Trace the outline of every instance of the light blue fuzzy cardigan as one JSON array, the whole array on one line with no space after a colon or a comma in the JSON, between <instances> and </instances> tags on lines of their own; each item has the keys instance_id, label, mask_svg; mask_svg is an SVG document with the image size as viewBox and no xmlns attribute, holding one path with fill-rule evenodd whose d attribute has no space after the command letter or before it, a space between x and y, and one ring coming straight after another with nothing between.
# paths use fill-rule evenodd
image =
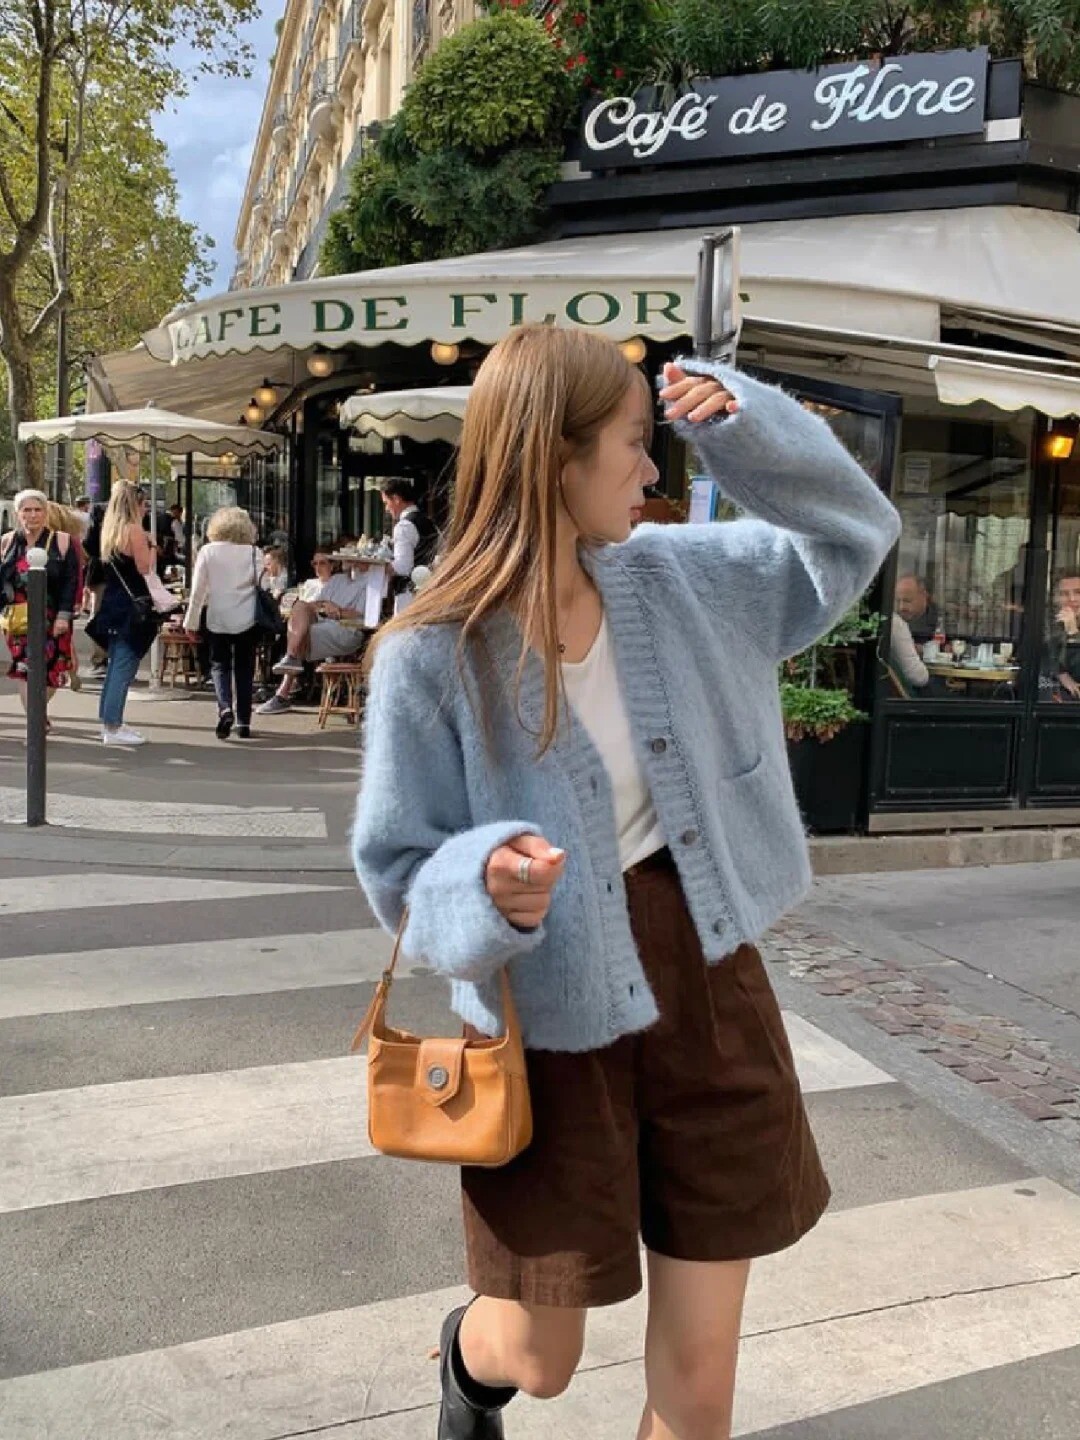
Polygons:
<instances>
[{"instance_id":1,"label":"light blue fuzzy cardigan","mask_svg":"<svg viewBox=\"0 0 1080 1440\"><path fill-rule=\"evenodd\" d=\"M661 825L675 856L686 898L709 963L718 962L744 941L754 941L807 891L811 876L806 844L791 785L779 706L777 662L807 646L833 624L865 589L900 533L897 512L820 420L781 391L730 369L698 360L683 362L688 371L716 375L741 401L737 414L702 425L679 424L726 496L754 518L706 525L641 525L626 543L607 547L587 559L607 613L623 696ZM508 617L489 627L488 668L504 683L486 689L496 745L488 749L458 670L456 627L428 627L388 640L377 655L366 709L364 762L353 837L356 872L379 921L396 929L406 898L410 907L403 954L451 977L454 1011L489 1034L500 1026L496 972L507 963L527 1046L568 1051L595 1049L655 1022L658 1013L629 929L608 775L581 722L568 713L553 748L537 760L535 739L543 707L543 662L531 654L524 677L517 720L511 696L520 633ZM498 914L483 885L490 851L528 830L567 850L566 866L544 926L523 934ZM474 680L485 664L477 654L466 661Z\"/></svg>"}]
</instances>

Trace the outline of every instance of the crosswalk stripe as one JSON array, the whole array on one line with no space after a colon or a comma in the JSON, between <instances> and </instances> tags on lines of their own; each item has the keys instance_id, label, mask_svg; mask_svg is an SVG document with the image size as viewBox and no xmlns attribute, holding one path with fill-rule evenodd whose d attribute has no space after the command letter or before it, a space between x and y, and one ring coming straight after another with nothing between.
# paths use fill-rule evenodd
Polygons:
<instances>
[{"instance_id":1,"label":"crosswalk stripe","mask_svg":"<svg viewBox=\"0 0 1080 1440\"><path fill-rule=\"evenodd\" d=\"M354 1056L115 1083L0 1098L0 1213L134 1191L372 1155L366 1121L366 1090L361 1062ZM890 1082L890 1076L870 1066L846 1046L790 1015L795 1058L807 1093Z\"/></svg>"},{"instance_id":2,"label":"crosswalk stripe","mask_svg":"<svg viewBox=\"0 0 1080 1440\"><path fill-rule=\"evenodd\" d=\"M0 961L0 1019L134 1005L305 989L377 979L390 958L392 940L379 928L369 928L311 934L271 935L227 940L183 942L162 945L27 956Z\"/></svg>"},{"instance_id":3,"label":"crosswalk stripe","mask_svg":"<svg viewBox=\"0 0 1080 1440\"><path fill-rule=\"evenodd\" d=\"M327 839L326 817L319 809L276 806L236 806L176 801L118 800L57 792L48 797L48 820L52 826L93 829L115 833L259 838ZM16 787L0 786L0 823L20 823L25 820L25 792Z\"/></svg>"},{"instance_id":4,"label":"crosswalk stripe","mask_svg":"<svg viewBox=\"0 0 1080 1440\"><path fill-rule=\"evenodd\" d=\"M316 884L197 879L193 877L101 873L87 883L81 877L61 874L25 876L0 880L0 918L22 914L157 904L166 899L172 902L257 898L317 892L328 887Z\"/></svg>"},{"instance_id":5,"label":"crosswalk stripe","mask_svg":"<svg viewBox=\"0 0 1080 1440\"><path fill-rule=\"evenodd\" d=\"M739 1433L760 1430L1080 1344L1080 1198L1043 1179L890 1202L832 1214L796 1248L757 1263L746 1309L737 1414ZM0 1431L7 1440L147 1440L228 1434L231 1440L268 1440L297 1432L370 1440L412 1440L431 1431L437 1377L427 1354L446 1310L467 1292L454 1289L374 1303L0 1382ZM557 1434L567 1440L627 1440L640 1409L644 1296L591 1316L583 1370L565 1397L549 1403L515 1401L513 1435L532 1440Z\"/></svg>"}]
</instances>

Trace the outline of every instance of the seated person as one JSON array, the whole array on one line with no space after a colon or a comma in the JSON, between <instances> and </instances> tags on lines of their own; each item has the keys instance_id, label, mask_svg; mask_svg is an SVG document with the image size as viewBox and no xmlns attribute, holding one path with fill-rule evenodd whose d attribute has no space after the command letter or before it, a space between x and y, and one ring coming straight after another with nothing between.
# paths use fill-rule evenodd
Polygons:
<instances>
[{"instance_id":1,"label":"seated person","mask_svg":"<svg viewBox=\"0 0 1080 1440\"><path fill-rule=\"evenodd\" d=\"M365 579L338 574L330 576L322 586L318 599L311 602L298 600L289 614L286 654L272 669L283 678L278 691L258 708L258 714L269 715L284 713L290 708L292 692L306 665L354 654L362 647L363 631L357 624L347 625L343 621L361 622L364 612L366 585Z\"/></svg>"},{"instance_id":2,"label":"seated person","mask_svg":"<svg viewBox=\"0 0 1080 1440\"><path fill-rule=\"evenodd\" d=\"M1080 701L1080 573L1065 573L1058 578L1054 593L1053 614L1044 651L1044 670L1053 690L1053 700L1074 702Z\"/></svg>"},{"instance_id":3,"label":"seated person","mask_svg":"<svg viewBox=\"0 0 1080 1440\"><path fill-rule=\"evenodd\" d=\"M269 592L279 602L288 587L287 560L285 551L278 547L269 547L265 553L265 565L263 574L260 580L261 587Z\"/></svg>"},{"instance_id":4,"label":"seated person","mask_svg":"<svg viewBox=\"0 0 1080 1440\"><path fill-rule=\"evenodd\" d=\"M317 551L312 558L313 577L303 582L299 588L298 599L309 603L315 601L320 597L324 585L338 570L337 563L331 559L328 551Z\"/></svg>"},{"instance_id":5,"label":"seated person","mask_svg":"<svg viewBox=\"0 0 1080 1440\"><path fill-rule=\"evenodd\" d=\"M924 691L931 681L930 672L920 656L907 623L901 615L894 613L891 619L891 626L888 658L891 671L906 694L910 696L913 692Z\"/></svg>"},{"instance_id":6,"label":"seated person","mask_svg":"<svg viewBox=\"0 0 1080 1440\"><path fill-rule=\"evenodd\" d=\"M931 638L937 632L939 624L939 612L929 593L925 580L911 572L899 576L896 583L894 604L896 612L906 624L914 641L922 643Z\"/></svg>"}]
</instances>

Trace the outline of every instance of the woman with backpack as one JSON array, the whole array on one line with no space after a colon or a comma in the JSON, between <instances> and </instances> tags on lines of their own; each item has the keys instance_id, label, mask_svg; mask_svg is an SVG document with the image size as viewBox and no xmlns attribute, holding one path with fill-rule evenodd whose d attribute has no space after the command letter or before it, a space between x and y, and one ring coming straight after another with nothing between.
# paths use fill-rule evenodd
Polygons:
<instances>
[{"instance_id":1,"label":"woman with backpack","mask_svg":"<svg viewBox=\"0 0 1080 1440\"><path fill-rule=\"evenodd\" d=\"M34 547L46 550L46 596L47 622L46 641L47 701L67 683L73 668L72 643L72 622L79 579L78 559L70 534L48 528L48 497L40 490L26 489L16 495L14 505L17 521L15 529L0 537L0 623L11 655L8 678L21 682L19 694L25 710L26 700L28 627L27 552Z\"/></svg>"},{"instance_id":2,"label":"woman with backpack","mask_svg":"<svg viewBox=\"0 0 1080 1440\"><path fill-rule=\"evenodd\" d=\"M357 874L380 921L392 931L405 919L401 953L450 977L452 1006L474 1035L502 1035L501 974L506 972L524 1038L533 1121L532 1144L503 1168L462 1168L468 1277L477 1298L448 1316L442 1331L440 1440L501 1440L503 1409L519 1390L547 1399L567 1388L580 1359L588 1309L624 1300L641 1288L640 1242L648 1255L647 1396L638 1440L728 1440L743 1300L751 1259L792 1245L820 1219L829 1198L782 1021L756 941L810 886L810 865L785 753L777 667L830 627L869 583L900 531L895 510L820 419L778 390L706 359L664 367L664 412L745 518L726 524L632 526L646 486L658 477L649 452L653 405L648 383L611 342L582 331L526 326L510 332L479 368L464 420L446 559L410 606L376 637L367 702L364 763L353 838ZM426 1077L432 1088L446 1083L451 1060Z\"/></svg>"}]
</instances>

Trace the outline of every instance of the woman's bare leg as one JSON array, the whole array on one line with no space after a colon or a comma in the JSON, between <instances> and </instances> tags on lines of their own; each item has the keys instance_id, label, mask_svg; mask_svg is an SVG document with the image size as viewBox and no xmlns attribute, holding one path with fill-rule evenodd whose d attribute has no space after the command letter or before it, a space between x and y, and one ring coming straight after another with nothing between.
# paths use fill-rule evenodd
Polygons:
<instances>
[{"instance_id":1,"label":"woman's bare leg","mask_svg":"<svg viewBox=\"0 0 1080 1440\"><path fill-rule=\"evenodd\" d=\"M750 1262L693 1262L676 1260L648 1252L649 1306L645 1353L647 1401L637 1440L730 1440L740 1327Z\"/></svg>"},{"instance_id":2,"label":"woman's bare leg","mask_svg":"<svg viewBox=\"0 0 1080 1440\"><path fill-rule=\"evenodd\" d=\"M459 1333L461 1356L469 1375L482 1385L493 1388L514 1387L536 1398L549 1399L566 1390L579 1364L584 1340L586 1310L528 1305L481 1296L466 1311Z\"/></svg>"}]
</instances>

